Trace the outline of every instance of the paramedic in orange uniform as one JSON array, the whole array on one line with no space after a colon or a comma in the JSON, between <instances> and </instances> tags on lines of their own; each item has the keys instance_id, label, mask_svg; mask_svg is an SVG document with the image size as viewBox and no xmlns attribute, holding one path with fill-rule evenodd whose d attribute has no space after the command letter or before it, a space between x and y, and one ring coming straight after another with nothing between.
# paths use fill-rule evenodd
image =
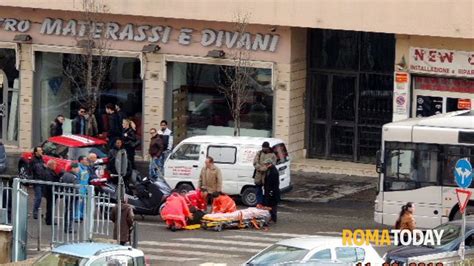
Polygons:
<instances>
[{"instance_id":1,"label":"paramedic in orange uniform","mask_svg":"<svg viewBox=\"0 0 474 266\"><path fill-rule=\"evenodd\" d=\"M236 211L236 205L233 199L227 195L221 192L215 192L211 194L213 198L212 209L212 213L228 213Z\"/></svg>"},{"instance_id":2,"label":"paramedic in orange uniform","mask_svg":"<svg viewBox=\"0 0 474 266\"><path fill-rule=\"evenodd\" d=\"M207 209L206 196L207 192L204 188L202 190L198 188L198 189L191 191L187 192L185 196L186 201L189 207L193 206L197 209L202 211L206 211Z\"/></svg>"},{"instance_id":3,"label":"paramedic in orange uniform","mask_svg":"<svg viewBox=\"0 0 474 266\"><path fill-rule=\"evenodd\" d=\"M192 215L186 202L185 198L174 190L173 190L172 194L167 198L165 205L161 213L162 218L166 223L169 229L173 231L178 230L176 229L181 229L187 225L186 218L192 219Z\"/></svg>"}]
</instances>

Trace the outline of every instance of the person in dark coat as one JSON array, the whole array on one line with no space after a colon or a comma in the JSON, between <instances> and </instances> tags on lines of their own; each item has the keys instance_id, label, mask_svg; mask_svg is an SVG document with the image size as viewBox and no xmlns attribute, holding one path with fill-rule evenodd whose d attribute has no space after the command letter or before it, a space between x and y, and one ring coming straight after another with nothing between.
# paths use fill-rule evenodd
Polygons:
<instances>
[{"instance_id":1,"label":"person in dark coat","mask_svg":"<svg viewBox=\"0 0 474 266\"><path fill-rule=\"evenodd\" d=\"M40 146L33 148L33 157L30 163L31 171L33 180L39 180L44 181L46 174L45 167L42 156L43 156L43 150ZM36 219L38 218L38 209L41 205L42 197L44 189L44 185L40 184L34 184L34 189L35 195L33 213L33 218Z\"/></svg>"},{"instance_id":2,"label":"person in dark coat","mask_svg":"<svg viewBox=\"0 0 474 266\"><path fill-rule=\"evenodd\" d=\"M112 147L114 144L116 139L121 137L122 135L122 128L120 119L113 104L110 103L106 105L106 112L108 115L108 131L109 147Z\"/></svg>"},{"instance_id":3,"label":"person in dark coat","mask_svg":"<svg viewBox=\"0 0 474 266\"><path fill-rule=\"evenodd\" d=\"M74 216L74 209L76 205L76 197L68 197L68 199L65 198L64 221L65 226L63 231L66 233L72 233ZM79 177L78 175L80 171L79 164L77 163L72 163L70 172L66 172L61 176L60 181L61 183L74 184L79 184ZM68 191L71 192L71 190L66 188L64 192ZM75 193L78 194L79 191L76 189Z\"/></svg>"},{"instance_id":4,"label":"person in dark coat","mask_svg":"<svg viewBox=\"0 0 474 266\"><path fill-rule=\"evenodd\" d=\"M85 116L87 111L85 107L80 107L78 113L78 114L72 121L72 134L86 135L87 122Z\"/></svg>"},{"instance_id":5,"label":"person in dark coat","mask_svg":"<svg viewBox=\"0 0 474 266\"><path fill-rule=\"evenodd\" d=\"M134 217L133 207L127 203L126 197L121 204L121 208L120 227L119 238L117 236L117 226L116 222L117 220L118 204L113 209L110 218L114 224L114 239L119 239L120 244L120 245L124 245L128 242L130 242L130 236L133 229Z\"/></svg>"},{"instance_id":6,"label":"person in dark coat","mask_svg":"<svg viewBox=\"0 0 474 266\"><path fill-rule=\"evenodd\" d=\"M149 151L148 151L151 158L150 157L149 172L149 176L151 177L155 177L159 175L163 174L163 157L164 145L162 135L159 135L156 128L151 128L150 131L151 139L150 137Z\"/></svg>"},{"instance_id":7,"label":"person in dark coat","mask_svg":"<svg viewBox=\"0 0 474 266\"><path fill-rule=\"evenodd\" d=\"M62 115L58 115L55 119L50 125L50 136L52 137L57 136L61 136L63 133L63 124L65 120L64 116Z\"/></svg>"},{"instance_id":8,"label":"person in dark coat","mask_svg":"<svg viewBox=\"0 0 474 266\"><path fill-rule=\"evenodd\" d=\"M132 169L131 164L129 159L128 161L128 156L124 147L123 140L119 138L120 139L116 139L114 147L109 151L108 158L108 163L107 168L113 176L118 174L116 167L115 168L117 154L121 153L125 153L125 156L127 156L127 160L128 164L127 171L123 179L127 190L129 187L129 180L131 176L132 172ZM113 183L118 184L118 178L115 176L110 179Z\"/></svg>"},{"instance_id":9,"label":"person in dark coat","mask_svg":"<svg viewBox=\"0 0 474 266\"><path fill-rule=\"evenodd\" d=\"M136 131L134 127L134 123L131 120L127 119L123 119L122 124L123 129L122 138L124 142L124 146L127 153L127 156L131 164L133 170L134 168L135 170L135 150L137 146L138 142L138 137L136 133Z\"/></svg>"},{"instance_id":10,"label":"person in dark coat","mask_svg":"<svg viewBox=\"0 0 474 266\"><path fill-rule=\"evenodd\" d=\"M46 199L46 214L45 221L47 225L51 225L52 222L54 217L53 218L52 213L53 199L54 201L52 186L47 184L44 188L44 196ZM46 181L53 182L59 182L60 178L56 173L55 169L56 169L57 164L55 160L50 160L47 162L47 166L45 172L45 176L44 180Z\"/></svg>"},{"instance_id":11,"label":"person in dark coat","mask_svg":"<svg viewBox=\"0 0 474 266\"><path fill-rule=\"evenodd\" d=\"M271 220L275 223L277 222L277 206L280 199L280 192L279 185L280 187L279 178L279 173L274 164L272 159L268 158L265 162L265 164L268 170L265 177L264 186L264 200L265 206L270 207Z\"/></svg>"}]
</instances>

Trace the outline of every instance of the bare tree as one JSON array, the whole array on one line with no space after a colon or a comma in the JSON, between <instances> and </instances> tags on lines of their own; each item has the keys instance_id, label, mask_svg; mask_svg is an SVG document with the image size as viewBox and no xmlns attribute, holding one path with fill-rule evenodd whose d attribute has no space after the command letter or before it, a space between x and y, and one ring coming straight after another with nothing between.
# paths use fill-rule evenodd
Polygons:
<instances>
[{"instance_id":1,"label":"bare tree","mask_svg":"<svg viewBox=\"0 0 474 266\"><path fill-rule=\"evenodd\" d=\"M109 43L104 28L106 24L103 18L105 13L109 13L107 7L99 2L101 0L81 0L82 7L81 20L77 22L80 24L79 31L76 36L76 40L81 50L81 54L69 55L64 61L64 74L70 82L73 90L74 98L83 106L89 109L90 113L94 114L97 108L99 101L100 91L103 89L105 80L110 71L111 61L111 57L107 56L107 52L109 49Z\"/></svg>"},{"instance_id":2,"label":"bare tree","mask_svg":"<svg viewBox=\"0 0 474 266\"><path fill-rule=\"evenodd\" d=\"M251 57L250 51L246 49L242 36L247 33L249 15L237 14L234 24L234 29L238 34L239 38L236 50L230 52L228 57L233 61L232 66L221 66L221 72L223 73L223 77L219 86L219 91L224 95L231 113L234 123L234 136L240 136L241 122L241 111L247 103L248 97L250 96L251 88L250 84L251 76L255 74L255 68L253 68L250 61Z\"/></svg>"}]
</instances>

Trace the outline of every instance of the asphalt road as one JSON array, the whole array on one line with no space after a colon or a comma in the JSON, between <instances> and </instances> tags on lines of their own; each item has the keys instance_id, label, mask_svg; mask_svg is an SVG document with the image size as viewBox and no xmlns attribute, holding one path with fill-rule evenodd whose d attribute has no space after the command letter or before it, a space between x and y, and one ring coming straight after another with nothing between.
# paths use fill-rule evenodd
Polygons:
<instances>
[{"instance_id":1,"label":"asphalt road","mask_svg":"<svg viewBox=\"0 0 474 266\"><path fill-rule=\"evenodd\" d=\"M278 223L270 226L267 231L251 229L239 230L225 230L221 232L198 230L172 232L167 230L159 217L146 217L143 221L139 220L139 246L150 258L153 265L196 265L207 262L214 263L225 263L229 265L238 265L244 262L260 250L282 239L310 235L340 236L343 229L355 229L362 228L366 229L385 228L373 222L373 202L375 195L375 191L371 189L327 203L310 203L282 202L279 209L279 218ZM382 256L388 248L376 248Z\"/></svg>"}]
</instances>

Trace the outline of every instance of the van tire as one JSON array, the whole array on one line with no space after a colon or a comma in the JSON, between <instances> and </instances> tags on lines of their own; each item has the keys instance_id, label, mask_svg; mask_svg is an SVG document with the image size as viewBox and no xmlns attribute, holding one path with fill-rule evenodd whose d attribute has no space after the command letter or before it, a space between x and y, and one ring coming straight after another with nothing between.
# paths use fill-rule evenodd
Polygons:
<instances>
[{"instance_id":1,"label":"van tire","mask_svg":"<svg viewBox=\"0 0 474 266\"><path fill-rule=\"evenodd\" d=\"M192 190L194 190L194 189L193 185L192 185L188 183L181 183L176 187L176 191L177 189L179 193L180 192L185 191L186 193Z\"/></svg>"},{"instance_id":2,"label":"van tire","mask_svg":"<svg viewBox=\"0 0 474 266\"><path fill-rule=\"evenodd\" d=\"M256 205L257 203L257 194L256 196L257 191L255 187L251 186L249 186L244 189L241 196L242 203L247 206L252 207Z\"/></svg>"}]
</instances>

